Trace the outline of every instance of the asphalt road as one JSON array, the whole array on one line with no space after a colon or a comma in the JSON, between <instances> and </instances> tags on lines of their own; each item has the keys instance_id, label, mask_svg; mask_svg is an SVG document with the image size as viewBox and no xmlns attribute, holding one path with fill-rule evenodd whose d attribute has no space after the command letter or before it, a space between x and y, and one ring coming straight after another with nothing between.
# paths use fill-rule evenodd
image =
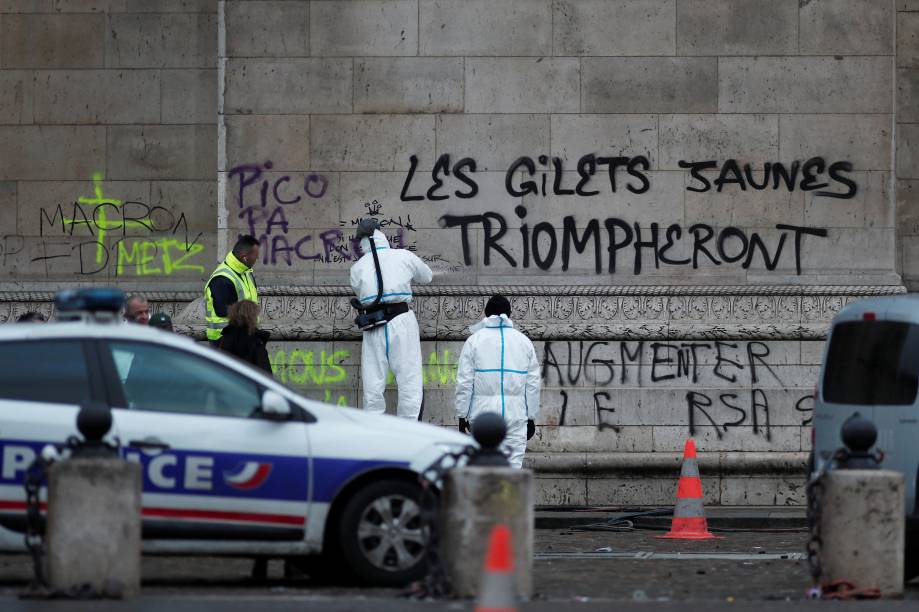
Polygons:
<instances>
[{"instance_id":1,"label":"asphalt road","mask_svg":"<svg viewBox=\"0 0 919 612\"><path fill-rule=\"evenodd\" d=\"M411 602L400 600L368 598L364 599L332 600L322 599L265 597L223 598L173 598L145 597L131 602L24 602L0 600L4 612L95 612L121 611L128 610L139 612L250 612L254 610L271 610L275 612L394 612L473 611L473 604L465 602ZM914 601L856 602L814 602L808 601L788 602L762 601L758 602L721 602L705 604L705 612L767 612L780 609L784 612L819 612L823 610L835 612L904 612L917 610ZM523 612L558 612L564 608L564 612L684 612L699 611L699 602L623 602L606 600L602 601L559 601L531 602L520 607Z\"/></svg>"},{"instance_id":2,"label":"asphalt road","mask_svg":"<svg viewBox=\"0 0 919 612\"><path fill-rule=\"evenodd\" d=\"M742 611L822 609L832 604L835 611L858 605L858 610L916 610L919 606L919 583L910 584L905 601L885 602L821 603L804 599L809 580L807 562L799 557L807 535L799 532L758 533L750 532L726 533L724 539L695 542L656 539L657 532L579 532L567 530L538 530L534 571L535 597L521 608L527 611L559 611L564 605L573 611L614 610L668 611L701 609ZM16 598L31 574L27 556L0 556L0 610L11 612L46 610L124 610L184 612L193 610L231 612L256 609L337 611L410 612L417 610L472 610L471 602L420 601L402 598L400 590L345 587L314 583L307 576L284 580L281 561L271 562L267 582L250 579L251 562L245 559L145 557L143 596L130 602L23 601ZM688 558L677 558L675 553L690 554Z\"/></svg>"}]
</instances>

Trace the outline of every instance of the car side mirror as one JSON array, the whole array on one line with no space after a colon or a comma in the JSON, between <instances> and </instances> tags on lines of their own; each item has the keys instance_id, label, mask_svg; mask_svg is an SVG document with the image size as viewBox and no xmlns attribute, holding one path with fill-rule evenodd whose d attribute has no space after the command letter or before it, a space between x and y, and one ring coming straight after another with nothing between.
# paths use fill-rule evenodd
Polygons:
<instances>
[{"instance_id":1,"label":"car side mirror","mask_svg":"<svg viewBox=\"0 0 919 612\"><path fill-rule=\"evenodd\" d=\"M277 420L285 420L290 418L292 412L291 407L287 399L282 395L276 391L268 389L263 392L261 406L261 412L266 418Z\"/></svg>"}]
</instances>

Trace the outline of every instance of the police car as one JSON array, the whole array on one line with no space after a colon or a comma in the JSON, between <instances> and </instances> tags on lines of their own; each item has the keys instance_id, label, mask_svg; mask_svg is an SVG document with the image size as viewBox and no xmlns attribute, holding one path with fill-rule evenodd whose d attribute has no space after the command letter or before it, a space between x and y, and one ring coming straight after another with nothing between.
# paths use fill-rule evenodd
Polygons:
<instances>
[{"instance_id":1,"label":"police car","mask_svg":"<svg viewBox=\"0 0 919 612\"><path fill-rule=\"evenodd\" d=\"M446 452L463 450L471 439L452 430L308 400L234 357L176 334L118 321L119 292L81 302L82 320L44 324L0 325L0 550L24 550L25 515L24 472L47 443L60 444L76 433L75 419L80 406L97 401L110 406L114 422L106 440L117 443L124 458L142 464L144 553L222 555L297 558L320 554L345 566L367 584L399 585L423 575L426 540L420 517L418 474Z\"/></svg>"}]
</instances>

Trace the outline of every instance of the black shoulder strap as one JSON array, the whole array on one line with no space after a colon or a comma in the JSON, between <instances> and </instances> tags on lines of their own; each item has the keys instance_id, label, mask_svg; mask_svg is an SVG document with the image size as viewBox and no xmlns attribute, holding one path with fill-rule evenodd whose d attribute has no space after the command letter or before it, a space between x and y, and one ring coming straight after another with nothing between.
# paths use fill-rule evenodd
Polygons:
<instances>
[{"instance_id":1,"label":"black shoulder strap","mask_svg":"<svg viewBox=\"0 0 919 612\"><path fill-rule=\"evenodd\" d=\"M382 300L384 290L382 272L374 240L372 236L368 238L370 245L371 251L374 262L378 287L378 291L374 301L370 306L377 306Z\"/></svg>"}]
</instances>

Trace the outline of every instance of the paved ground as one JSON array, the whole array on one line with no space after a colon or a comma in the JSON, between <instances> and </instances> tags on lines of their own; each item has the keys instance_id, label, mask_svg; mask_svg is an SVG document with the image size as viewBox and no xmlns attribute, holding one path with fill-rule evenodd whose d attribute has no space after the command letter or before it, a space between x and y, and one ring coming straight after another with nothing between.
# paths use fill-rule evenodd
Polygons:
<instances>
[{"instance_id":1,"label":"paved ground","mask_svg":"<svg viewBox=\"0 0 919 612\"><path fill-rule=\"evenodd\" d=\"M806 509L802 506L709 506L704 510L710 527L735 528L801 528L806 527ZM633 516L637 513L646 513L639 520L643 525L665 528L669 527L671 519L669 515L647 515L649 508L636 507L630 511L619 508L588 508L570 509L548 508L538 509L535 515L537 529L560 529L588 523L596 523L622 516Z\"/></svg>"},{"instance_id":2,"label":"paved ground","mask_svg":"<svg viewBox=\"0 0 919 612\"><path fill-rule=\"evenodd\" d=\"M693 542L656 539L657 531L617 532L582 532L567 530L538 530L536 543L537 559L534 566L535 599L522 608L528 611L557 611L564 605L583 612L606 609L651 611L698 610L701 602L710 610L767 610L779 608L791 610L823 608L824 604L804 600L809 580L807 562L793 557L802 551L806 535L800 532L727 532L722 540ZM151 557L144 559L144 596L128 604L88 602L23 602L14 598L30 576L29 559L23 556L0 556L0 611L9 612L64 609L76 612L113 609L188 611L209 610L232 612L270 607L276 610L320 610L330 612L353 610L408 612L415 610L472 610L468 602L422 602L402 599L398 590L349 588L315 584L307 577L284 580L280 561L270 564L268 582L255 582L249 578L251 562L240 559ZM858 611L913 609L919 608L919 583L913 583L907 591L907 601L878 604L859 602ZM727 559L659 559L647 553L736 553ZM566 555L575 552L587 557L600 549L595 558L572 558ZM776 553L789 553L790 559L775 558ZM835 604L833 610L844 610L849 607ZM614 553L631 553L627 560Z\"/></svg>"},{"instance_id":3,"label":"paved ground","mask_svg":"<svg viewBox=\"0 0 919 612\"><path fill-rule=\"evenodd\" d=\"M274 612L422 612L446 611L471 612L474 606L470 603L454 602L410 602L402 600L357 599L339 600L273 597L269 598L246 597L240 598L188 598L182 599L151 597L145 597L128 603L104 602L25 602L0 600L4 612L119 612L127 609L142 612L250 612L254 610L270 610ZM762 601L758 602L728 602L706 603L705 612L808 612L907 612L916 610L915 602L906 601L886 602L813 602L809 601L789 602ZM614 602L608 601L532 602L521 607L522 612L696 612L700 610L698 602Z\"/></svg>"},{"instance_id":4,"label":"paved ground","mask_svg":"<svg viewBox=\"0 0 919 612\"><path fill-rule=\"evenodd\" d=\"M801 599L808 584L809 575L806 560L755 560L760 553L798 553L803 551L806 534L798 532L784 533L732 533L719 540L701 541L664 540L654 537L661 532L642 531L622 533L584 532L556 530L538 532L537 553L586 552L609 548L611 552L680 552L687 553L720 552L746 553L749 558L732 560L581 559L545 560L536 563L534 584L538 585L537 597L581 597L626 600L641 598L658 600L713 599L723 600L729 597L740 599L790 598Z\"/></svg>"}]
</instances>

